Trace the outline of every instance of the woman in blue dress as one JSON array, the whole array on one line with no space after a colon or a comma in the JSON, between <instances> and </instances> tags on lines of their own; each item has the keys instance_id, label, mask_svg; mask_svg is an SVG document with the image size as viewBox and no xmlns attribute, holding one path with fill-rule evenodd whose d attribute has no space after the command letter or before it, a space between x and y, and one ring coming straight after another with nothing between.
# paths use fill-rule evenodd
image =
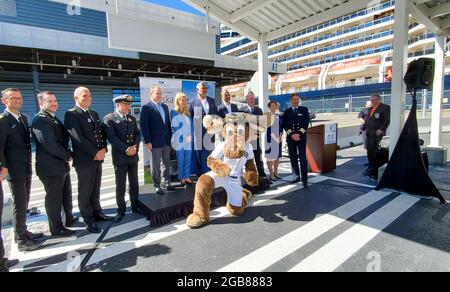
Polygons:
<instances>
[{"instance_id":1,"label":"woman in blue dress","mask_svg":"<svg viewBox=\"0 0 450 292\"><path fill-rule=\"evenodd\" d=\"M175 98L175 109L171 111L172 139L172 146L176 152L178 171L178 177L182 184L193 184L192 180L190 179L191 173L192 150L193 132L188 101L186 95L182 93L178 93Z\"/></svg>"}]
</instances>

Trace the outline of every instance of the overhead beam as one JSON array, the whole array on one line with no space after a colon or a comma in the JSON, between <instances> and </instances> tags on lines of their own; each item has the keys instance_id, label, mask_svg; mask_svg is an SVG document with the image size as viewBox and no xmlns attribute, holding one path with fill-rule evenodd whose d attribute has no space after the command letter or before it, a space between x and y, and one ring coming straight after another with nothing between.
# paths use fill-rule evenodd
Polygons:
<instances>
[{"instance_id":1,"label":"overhead beam","mask_svg":"<svg viewBox=\"0 0 450 292\"><path fill-rule=\"evenodd\" d=\"M437 5L431 8L429 8L429 17L434 18L442 16L450 13L450 2L446 2L448 3ZM426 5L425 3L424 5Z\"/></svg>"},{"instance_id":2,"label":"overhead beam","mask_svg":"<svg viewBox=\"0 0 450 292\"><path fill-rule=\"evenodd\" d=\"M230 21L230 22L235 23L261 8L265 7L276 1L277 0L255 0L249 4L244 6L238 10L231 14Z\"/></svg>"},{"instance_id":3,"label":"overhead beam","mask_svg":"<svg viewBox=\"0 0 450 292\"><path fill-rule=\"evenodd\" d=\"M183 0L183 2L208 15L212 18L221 23L225 24L229 26L238 32L248 37L253 40L257 41L259 38L260 32L243 21L239 21L235 23L231 23L231 15L226 11L214 3L208 0Z\"/></svg>"},{"instance_id":4,"label":"overhead beam","mask_svg":"<svg viewBox=\"0 0 450 292\"><path fill-rule=\"evenodd\" d=\"M447 36L450 35L450 29L446 28L442 26L441 20L437 19L432 19L430 16L432 13L429 7L425 4L420 4L412 2L410 2L410 6L409 8L411 13L419 22L423 24L430 30L439 35L443 35Z\"/></svg>"},{"instance_id":5,"label":"overhead beam","mask_svg":"<svg viewBox=\"0 0 450 292\"><path fill-rule=\"evenodd\" d=\"M271 41L285 36L299 31L305 28L320 24L321 23L328 19L333 19L345 15L353 13L355 11L363 9L367 7L374 0L359 0L357 1L349 1L345 3L325 11L316 14L310 17L269 33L267 37L268 41Z\"/></svg>"}]
</instances>

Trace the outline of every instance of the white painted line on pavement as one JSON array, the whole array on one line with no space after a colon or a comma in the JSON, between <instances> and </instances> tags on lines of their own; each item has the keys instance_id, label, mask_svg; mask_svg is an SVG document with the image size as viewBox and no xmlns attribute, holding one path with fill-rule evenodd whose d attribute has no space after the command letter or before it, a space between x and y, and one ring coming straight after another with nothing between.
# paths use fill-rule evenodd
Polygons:
<instances>
[{"instance_id":1,"label":"white painted line on pavement","mask_svg":"<svg viewBox=\"0 0 450 292\"><path fill-rule=\"evenodd\" d=\"M372 191L334 210L327 214L320 217L290 233L276 240L248 255L219 270L218 272L261 272L290 254L301 248L330 230L334 228L356 214L391 194L388 192L380 192Z\"/></svg>"},{"instance_id":2,"label":"white painted line on pavement","mask_svg":"<svg viewBox=\"0 0 450 292\"><path fill-rule=\"evenodd\" d=\"M304 271L313 272L330 272L334 271L384 230L407 211L417 203L420 199L407 195L401 195L365 219L327 244L290 270L290 272L300 272Z\"/></svg>"}]
</instances>

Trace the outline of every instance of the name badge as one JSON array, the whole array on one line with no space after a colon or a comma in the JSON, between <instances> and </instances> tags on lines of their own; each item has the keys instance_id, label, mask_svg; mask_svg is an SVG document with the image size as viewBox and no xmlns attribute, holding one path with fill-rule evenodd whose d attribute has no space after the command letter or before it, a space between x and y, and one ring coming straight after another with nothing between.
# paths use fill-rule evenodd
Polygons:
<instances>
[{"instance_id":1,"label":"name badge","mask_svg":"<svg viewBox=\"0 0 450 292\"><path fill-rule=\"evenodd\" d=\"M376 119L379 119L380 118L380 114L378 113L376 113L375 116Z\"/></svg>"}]
</instances>

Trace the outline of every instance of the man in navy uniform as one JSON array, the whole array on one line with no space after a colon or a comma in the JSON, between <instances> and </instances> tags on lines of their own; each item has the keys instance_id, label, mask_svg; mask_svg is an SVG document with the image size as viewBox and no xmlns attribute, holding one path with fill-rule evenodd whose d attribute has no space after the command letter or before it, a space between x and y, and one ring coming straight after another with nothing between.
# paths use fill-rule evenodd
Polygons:
<instances>
[{"instance_id":1,"label":"man in navy uniform","mask_svg":"<svg viewBox=\"0 0 450 292\"><path fill-rule=\"evenodd\" d=\"M307 137L307 132L310 122L309 110L305 107L300 106L300 98L298 94L291 94L291 101L292 107L287 109L284 113L283 120L284 129L287 133L287 141L292 168L296 177L292 182L297 183L302 180L304 188L308 188L308 168L306 155ZM300 161L301 173L301 180L300 178L299 159Z\"/></svg>"},{"instance_id":2,"label":"man in navy uniform","mask_svg":"<svg viewBox=\"0 0 450 292\"><path fill-rule=\"evenodd\" d=\"M80 87L74 91L74 97L76 104L75 108L70 110L65 113L65 125L71 137L73 152L73 164L78 176L78 199L80 212L90 233L101 233L101 230L95 221L104 221L114 219L105 215L102 210L100 202L100 197L102 170L102 166L107 150L107 142L106 135L103 124L98 115L95 111L89 109L92 102L92 95L88 88Z\"/></svg>"},{"instance_id":3,"label":"man in navy uniform","mask_svg":"<svg viewBox=\"0 0 450 292\"><path fill-rule=\"evenodd\" d=\"M141 135L135 117L129 115L132 97L128 95L123 95L112 99L116 106L116 111L105 116L104 119L105 128L108 139L112 147L112 156L115 169L116 185L116 199L118 207L118 213L114 221L118 223L122 221L126 212L126 205L125 198L127 174L129 182L129 190L132 212L134 213L141 214L137 204L139 192L138 167L139 157L139 148Z\"/></svg>"},{"instance_id":4,"label":"man in navy uniform","mask_svg":"<svg viewBox=\"0 0 450 292\"><path fill-rule=\"evenodd\" d=\"M1 231L0 233L0 273L5 272L9 272L9 269L19 263L19 261L17 260L8 260L5 256L5 251L2 238L1 235ZM2 225L1 222L3 207L3 195L2 182L8 175L8 171L7 169L0 166L0 226Z\"/></svg>"},{"instance_id":5,"label":"man in navy uniform","mask_svg":"<svg viewBox=\"0 0 450 292\"><path fill-rule=\"evenodd\" d=\"M69 162L72 160L72 154L69 148L69 144L70 136L63 124L56 116L58 108L58 104L56 96L51 92L41 92L37 96L41 110L34 119L32 125L32 134L36 147L36 173L43 184L46 192L45 202L45 206L48 217L50 233L54 236L72 236L76 233L65 227L71 227L76 221L72 213L73 206L72 201L72 191ZM64 226L61 216L62 207L64 210L66 225Z\"/></svg>"},{"instance_id":6,"label":"man in navy uniform","mask_svg":"<svg viewBox=\"0 0 450 292\"><path fill-rule=\"evenodd\" d=\"M23 104L23 98L19 89L10 88L2 91L2 101L6 108L5 112L0 117L0 167L7 169L9 173L8 180L14 202L13 209L13 220L15 235L15 240L18 244L19 251L31 251L36 249L42 244L36 240L44 236L42 233L34 234L28 231L26 223L27 213L30 197L32 174L32 157L31 138L28 121L27 117L20 112Z\"/></svg>"},{"instance_id":7,"label":"man in navy uniform","mask_svg":"<svg viewBox=\"0 0 450 292\"><path fill-rule=\"evenodd\" d=\"M218 112L218 114L221 118L225 118L227 116L226 115L239 112L238 106L232 103L231 102L231 95L228 90L225 90L222 94L222 104L218 106L217 110Z\"/></svg>"}]
</instances>

